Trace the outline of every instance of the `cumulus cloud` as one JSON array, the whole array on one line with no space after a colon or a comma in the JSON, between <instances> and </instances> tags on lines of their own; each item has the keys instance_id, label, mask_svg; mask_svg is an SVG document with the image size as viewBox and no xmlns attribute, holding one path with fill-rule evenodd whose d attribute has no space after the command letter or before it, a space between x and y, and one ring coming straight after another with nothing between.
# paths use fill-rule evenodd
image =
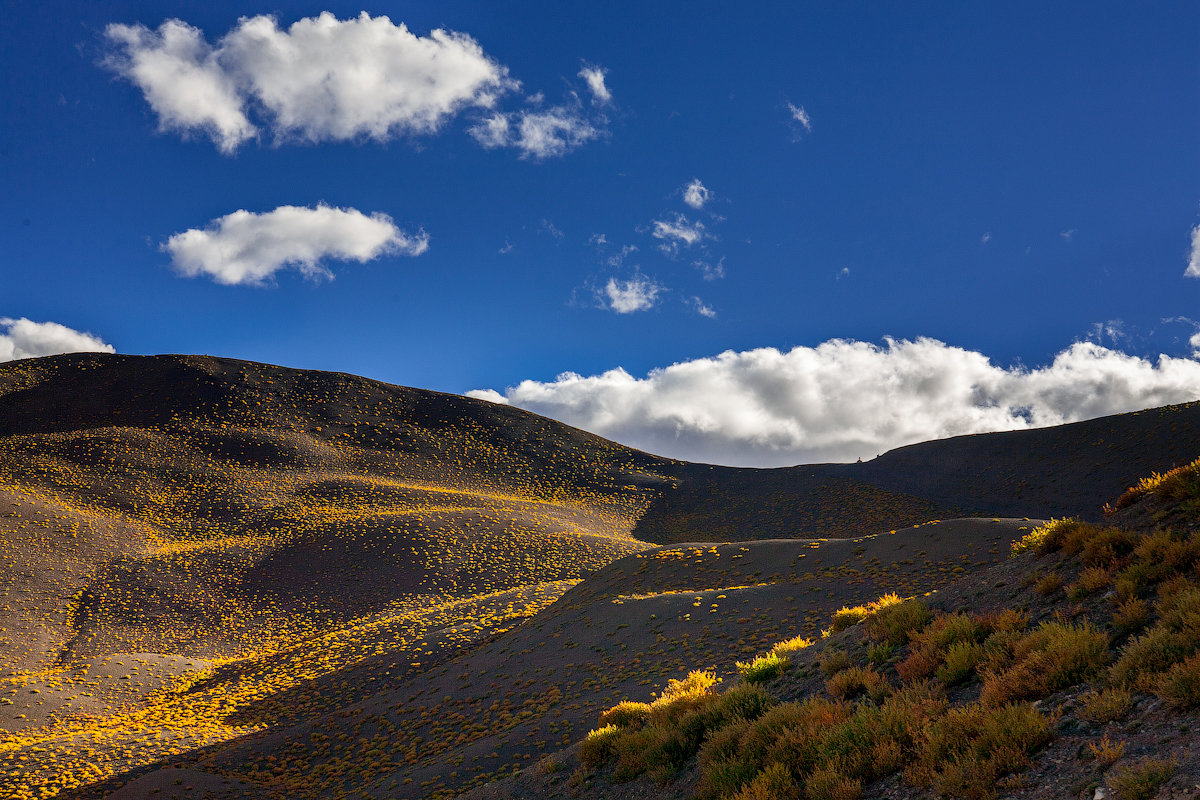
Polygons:
<instances>
[{"instance_id":1,"label":"cumulus cloud","mask_svg":"<svg viewBox=\"0 0 1200 800\"><path fill-rule=\"evenodd\" d=\"M490 58L470 35L437 29L424 38L383 16L373 18L365 12L352 19L340 20L327 11L281 29L273 16L243 17L233 29L211 46L200 30L178 19L165 20L156 31L141 25L110 24L104 32L113 49L103 63L141 89L164 130L206 134L227 154L265 128L279 139L314 142L366 138L386 140L399 135L432 133L458 112L471 107L491 108L499 96L518 87L502 65Z\"/></svg>"},{"instance_id":2,"label":"cumulus cloud","mask_svg":"<svg viewBox=\"0 0 1200 800\"><path fill-rule=\"evenodd\" d=\"M689 206L697 210L702 209L710 198L710 192L702 183L699 179L694 179L683 188L683 200Z\"/></svg>"},{"instance_id":3,"label":"cumulus cloud","mask_svg":"<svg viewBox=\"0 0 1200 800\"><path fill-rule=\"evenodd\" d=\"M206 275L218 283L228 285L244 284L261 285L281 269L291 267L312 278L332 276L323 263L326 259L368 261L386 254L420 255L428 249L428 236L423 232L409 234L399 229L386 214L374 213L368 216L357 210L318 205L314 208L285 205L264 214L240 210L214 220L205 229L191 229L171 236L162 249L170 254L174 266L187 277Z\"/></svg>"},{"instance_id":4,"label":"cumulus cloud","mask_svg":"<svg viewBox=\"0 0 1200 800\"><path fill-rule=\"evenodd\" d=\"M627 314L652 308L655 304L658 296L665 288L642 275L636 275L628 280L609 279L602 292L597 294L601 307L608 309L620 314Z\"/></svg>"},{"instance_id":5,"label":"cumulus cloud","mask_svg":"<svg viewBox=\"0 0 1200 800\"><path fill-rule=\"evenodd\" d=\"M585 65L577 75L583 78L593 96L595 102L603 104L611 102L611 93L605 83L607 70L596 66Z\"/></svg>"},{"instance_id":6,"label":"cumulus cloud","mask_svg":"<svg viewBox=\"0 0 1200 800\"><path fill-rule=\"evenodd\" d=\"M811 132L813 128L811 118L803 106L797 106L789 102L787 105L791 119L801 127L806 132Z\"/></svg>"},{"instance_id":7,"label":"cumulus cloud","mask_svg":"<svg viewBox=\"0 0 1200 800\"><path fill-rule=\"evenodd\" d=\"M710 236L702 222L698 221L692 222L683 215L676 213L673 218L654 221L651 233L653 237L662 241L658 248L671 255L677 252L680 247L692 247Z\"/></svg>"},{"instance_id":8,"label":"cumulus cloud","mask_svg":"<svg viewBox=\"0 0 1200 800\"><path fill-rule=\"evenodd\" d=\"M914 341L887 339L883 345L839 339L786 351L764 348L678 363L637 378L619 368L589 377L567 372L549 383L527 380L501 394L493 391L473 392L472 396L510 403L648 451L684 459L741 466L773 466L867 458L905 444L955 435L1046 426L1200 398L1200 357L1143 359L1089 342L1078 342L1057 354L1049 365L1032 370L994 366L985 355L922 337Z\"/></svg>"},{"instance_id":9,"label":"cumulus cloud","mask_svg":"<svg viewBox=\"0 0 1200 800\"><path fill-rule=\"evenodd\" d=\"M1191 232L1191 244L1189 254L1188 266L1185 272L1185 276L1200 278L1200 225L1196 225Z\"/></svg>"},{"instance_id":10,"label":"cumulus cloud","mask_svg":"<svg viewBox=\"0 0 1200 800\"><path fill-rule=\"evenodd\" d=\"M114 347L92 334L78 331L55 322L35 322L25 318L14 318L0 317L0 362L74 352L94 352L115 353Z\"/></svg>"}]
</instances>

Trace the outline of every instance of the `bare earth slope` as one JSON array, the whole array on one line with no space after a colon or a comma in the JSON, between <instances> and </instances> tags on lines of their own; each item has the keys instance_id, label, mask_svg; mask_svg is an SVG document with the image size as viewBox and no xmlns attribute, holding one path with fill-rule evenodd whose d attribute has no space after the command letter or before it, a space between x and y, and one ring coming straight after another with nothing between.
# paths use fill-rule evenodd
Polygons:
<instances>
[{"instance_id":1,"label":"bare earth slope","mask_svg":"<svg viewBox=\"0 0 1200 800\"><path fill-rule=\"evenodd\" d=\"M308 372L210 357L73 355L0 364L0 703L0 796L7 797L198 797L417 797L454 795L527 764L575 740L617 696L646 692L699 663L729 675L733 663L781 637L816 633L832 610L891 591L927 592L991 566L1034 517L1079 512L1095 517L1096 485L1124 484L1200 448L1192 405L1038 432L1020 439L965 437L906 448L866 464L747 470L688 464L652 456L510 407L332 373ZM1008 508L1011 519L926 521L992 508ZM1080 468L1062 451L1077 447L1089 459L1099 446L1113 461ZM1027 493L1005 506L1003 486Z\"/></svg>"}]
</instances>

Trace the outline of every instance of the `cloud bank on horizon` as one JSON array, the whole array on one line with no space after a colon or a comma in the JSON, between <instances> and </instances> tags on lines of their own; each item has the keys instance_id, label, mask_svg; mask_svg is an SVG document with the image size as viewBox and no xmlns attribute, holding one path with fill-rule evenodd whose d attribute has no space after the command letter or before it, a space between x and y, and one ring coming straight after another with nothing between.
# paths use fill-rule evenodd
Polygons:
<instances>
[{"instance_id":1,"label":"cloud bank on horizon","mask_svg":"<svg viewBox=\"0 0 1200 800\"><path fill-rule=\"evenodd\" d=\"M1032 369L993 366L985 355L925 337L910 341L888 338L883 345L840 339L785 351L763 348L680 362L638 378L619 368L588 377L568 372L549 382L526 380L502 393L475 389L468 396L517 406L653 453L687 460L736 466L773 466L868 459L902 445L957 435L1050 426L1119 413L1200 399L1200 359L1162 355L1153 361L1088 342L1078 342L1059 352L1048 366Z\"/></svg>"},{"instance_id":2,"label":"cloud bank on horizon","mask_svg":"<svg viewBox=\"0 0 1200 800\"><path fill-rule=\"evenodd\" d=\"M37 322L24 318L0 317L0 362L54 355L72 352L94 352L115 353L115 348L92 334L78 331L55 322Z\"/></svg>"},{"instance_id":3,"label":"cloud bank on horizon","mask_svg":"<svg viewBox=\"0 0 1200 800\"><path fill-rule=\"evenodd\" d=\"M191 229L171 236L162 248L171 255L173 265L186 277L205 275L224 285L262 285L282 269L294 268L309 278L333 277L323 261L331 259L365 262L387 254L420 255L428 249L429 239L425 233L409 234L399 229L387 215L377 212L368 216L355 209L340 209L321 204L313 208L282 205L271 212L257 213L239 210L214 220L205 229Z\"/></svg>"},{"instance_id":4,"label":"cloud bank on horizon","mask_svg":"<svg viewBox=\"0 0 1200 800\"><path fill-rule=\"evenodd\" d=\"M467 34L437 28L422 38L385 16L372 17L365 11L355 18L340 20L328 11L281 28L273 15L242 17L235 27L211 45L201 30L179 19L167 19L154 31L141 24L109 24L104 32L111 49L103 65L137 86L158 118L159 130L207 136L228 156L246 142L269 132L276 143L296 141L310 144L365 139L383 142L400 136L435 134L455 116L472 109L492 113L470 131L484 147L516 147L523 157L545 158L559 156L600 135L607 120L599 113L586 114L576 94L560 106L509 113L493 111L501 97L522 88L504 65L487 55L477 41ZM579 72L598 107L612 102L602 66L586 65Z\"/></svg>"}]
</instances>

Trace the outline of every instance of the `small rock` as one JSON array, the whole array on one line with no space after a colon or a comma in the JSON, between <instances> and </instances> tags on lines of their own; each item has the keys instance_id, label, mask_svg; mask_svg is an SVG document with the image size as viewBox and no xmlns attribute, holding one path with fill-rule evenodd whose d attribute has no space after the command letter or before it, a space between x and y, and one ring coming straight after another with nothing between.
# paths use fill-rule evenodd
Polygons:
<instances>
[{"instance_id":1,"label":"small rock","mask_svg":"<svg viewBox=\"0 0 1200 800\"><path fill-rule=\"evenodd\" d=\"M1095 791L1093 798L1093 800L1106 800L1107 796L1107 790L1102 787L1098 787Z\"/></svg>"}]
</instances>

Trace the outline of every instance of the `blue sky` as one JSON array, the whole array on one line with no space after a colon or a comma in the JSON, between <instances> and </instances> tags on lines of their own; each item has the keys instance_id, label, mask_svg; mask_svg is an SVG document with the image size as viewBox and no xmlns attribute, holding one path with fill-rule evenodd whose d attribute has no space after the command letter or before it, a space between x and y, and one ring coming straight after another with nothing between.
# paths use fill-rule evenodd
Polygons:
<instances>
[{"instance_id":1,"label":"blue sky","mask_svg":"<svg viewBox=\"0 0 1200 800\"><path fill-rule=\"evenodd\" d=\"M1194 348L1200 280L1187 276L1200 214L1200 6L1194 3L835 4L597 3L43 3L12 7L0 32L2 322L54 323L95 338L33 337L8 349L17 357L99 341L123 353L193 352L357 373L391 382L460 393L476 389L645 448L711 461L763 464L856 457L916 438L1056 422L1200 396ZM428 79L402 97L342 88L269 102L267 92L299 71L263 63L247 32L257 26L301 52L296 63L336 72L346 59L375 59L392 89L415 70ZM152 56L170 19L209 55L184 71L134 72L136 56ZM291 33L325 11L335 35L318 54ZM201 74L229 90L223 106L196 89ZM917 423L913 411L956 391L957 401ZM521 119L533 119L548 138L517 140ZM847 404L846 385L876 396L873 405ZM219 113L241 114L242 124L213 134ZM886 417L856 433L846 414ZM430 61L432 30L455 32ZM243 262L219 262L233 241L245 250Z\"/></svg>"}]
</instances>

